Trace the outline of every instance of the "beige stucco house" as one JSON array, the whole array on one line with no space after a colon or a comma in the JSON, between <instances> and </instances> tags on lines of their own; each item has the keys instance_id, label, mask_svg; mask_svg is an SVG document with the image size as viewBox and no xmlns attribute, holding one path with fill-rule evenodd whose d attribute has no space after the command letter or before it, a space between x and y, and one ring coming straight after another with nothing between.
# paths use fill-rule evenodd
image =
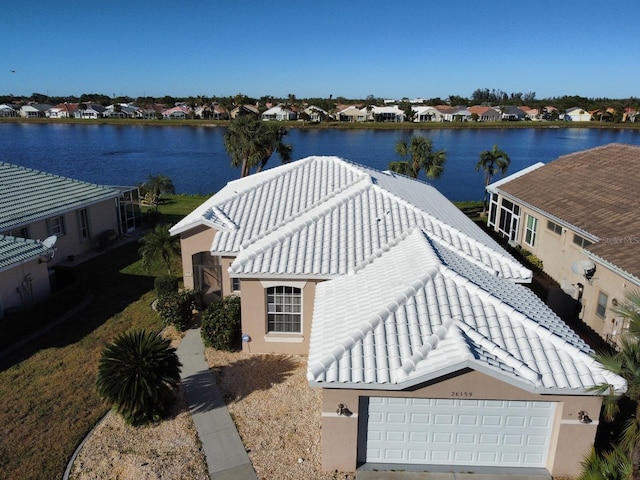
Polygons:
<instances>
[{"instance_id":1,"label":"beige stucco house","mask_svg":"<svg viewBox=\"0 0 640 480\"><path fill-rule=\"evenodd\" d=\"M232 182L170 229L173 235L180 235L185 286L197 290L210 299L234 293L241 296L243 348L251 353L286 353L308 355L308 379L311 386L323 389L322 425L323 469L431 470L444 469L479 472L533 471L547 475L575 475L593 442L602 400L587 390L595 384L606 383L623 392L625 381L604 371L591 357L592 350L525 285L533 275L430 185L389 172L382 172L334 157L311 157Z\"/></svg>"},{"instance_id":2,"label":"beige stucco house","mask_svg":"<svg viewBox=\"0 0 640 480\"><path fill-rule=\"evenodd\" d=\"M530 251L543 261L544 271L557 281L568 297L574 300L581 319L614 346L625 328L622 318L613 311L629 292L640 289L640 197L637 186L640 182L640 146L611 144L563 156L545 165L540 163L498 181L488 187L491 197L488 225L516 244Z\"/></svg>"},{"instance_id":3,"label":"beige stucco house","mask_svg":"<svg viewBox=\"0 0 640 480\"><path fill-rule=\"evenodd\" d=\"M50 295L49 278L53 267L63 262L70 262L80 256L102 246L102 242L134 230L140 223L139 208L137 204L137 188L127 187L120 188L101 186L22 167L4 162L0 162L0 243L0 318L4 317L4 312L24 308Z\"/></svg>"}]
</instances>

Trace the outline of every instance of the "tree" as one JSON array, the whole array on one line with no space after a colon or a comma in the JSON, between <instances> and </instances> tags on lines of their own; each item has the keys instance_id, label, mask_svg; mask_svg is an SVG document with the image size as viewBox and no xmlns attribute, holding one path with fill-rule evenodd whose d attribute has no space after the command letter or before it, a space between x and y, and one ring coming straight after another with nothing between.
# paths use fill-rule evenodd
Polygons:
<instances>
[{"instance_id":1,"label":"tree","mask_svg":"<svg viewBox=\"0 0 640 480\"><path fill-rule=\"evenodd\" d=\"M395 146L395 150L398 155L402 157L410 157L409 160L390 162L388 166L390 170L416 179L422 169L427 177L433 179L439 178L443 173L446 160L446 150L433 151L432 141L426 137L414 135L409 140L403 139L399 140Z\"/></svg>"},{"instance_id":2,"label":"tree","mask_svg":"<svg viewBox=\"0 0 640 480\"><path fill-rule=\"evenodd\" d=\"M613 310L629 322L629 330L620 337L619 350L612 353L604 353L594 356L606 370L622 377L627 382L627 391L621 395L615 395L612 386L608 384L596 385L592 390L597 394L608 394L604 398L604 416L609 422L622 414L621 404L630 402L634 411L625 420L620 441L620 446L632 462L632 473L631 478L635 480L640 479L640 336L640 291L633 291L627 295L626 300Z\"/></svg>"},{"instance_id":3,"label":"tree","mask_svg":"<svg viewBox=\"0 0 640 480\"><path fill-rule=\"evenodd\" d=\"M170 341L162 337L160 332L148 332L143 330L135 332L121 334L110 344L105 349L99 362L96 386L100 396L113 404L117 412L122 415L127 423L137 425L159 420L171 405L175 398L175 392L180 383L180 375L181 365L174 348L170 346Z\"/></svg>"},{"instance_id":4,"label":"tree","mask_svg":"<svg viewBox=\"0 0 640 480\"><path fill-rule=\"evenodd\" d=\"M252 168L257 167L258 172L263 170L273 153L278 153L283 163L287 163L291 160L292 146L283 142L284 136L288 134L288 130L284 127L273 122L265 122L253 116L239 116L231 121L224 137L225 148L231 159L232 166L241 168L241 177L248 176Z\"/></svg>"},{"instance_id":5,"label":"tree","mask_svg":"<svg viewBox=\"0 0 640 480\"><path fill-rule=\"evenodd\" d=\"M484 197L483 214L485 214L488 204L488 194L485 188L491 183L492 177L498 173L504 176L510 163L510 159L506 152L499 150L497 145L494 144L492 150L487 150L480 153L480 158L476 166L476 171L482 170L484 173Z\"/></svg>"},{"instance_id":6,"label":"tree","mask_svg":"<svg viewBox=\"0 0 640 480\"><path fill-rule=\"evenodd\" d=\"M168 274L171 274L171 265L173 257L180 254L180 249L179 238L176 236L171 236L168 229L165 225L157 225L153 230L143 236L140 240L141 246L138 250L142 260L143 267L148 270L160 257L167 267Z\"/></svg>"},{"instance_id":7,"label":"tree","mask_svg":"<svg viewBox=\"0 0 640 480\"><path fill-rule=\"evenodd\" d=\"M161 174L153 175L149 174L147 180L143 185L143 190L144 190L157 211L160 199L161 193L170 194L175 194L175 188L171 179L166 176Z\"/></svg>"}]
</instances>

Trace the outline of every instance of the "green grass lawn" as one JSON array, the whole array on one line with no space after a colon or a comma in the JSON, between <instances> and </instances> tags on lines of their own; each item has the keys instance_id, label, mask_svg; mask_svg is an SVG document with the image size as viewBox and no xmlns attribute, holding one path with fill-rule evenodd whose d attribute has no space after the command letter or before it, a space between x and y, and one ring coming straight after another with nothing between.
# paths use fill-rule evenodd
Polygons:
<instances>
[{"instance_id":1,"label":"green grass lawn","mask_svg":"<svg viewBox=\"0 0 640 480\"><path fill-rule=\"evenodd\" d=\"M105 345L121 333L134 329L162 329L160 319L150 306L155 297L153 290L154 275L167 274L164 265L158 264L148 273L141 266L138 257L138 244L134 241L78 266L78 274L86 273L94 300L85 310L0 361L0 477L10 479L60 479L76 447L92 427L109 409L99 398L94 385L98 361ZM162 223L173 223L203 201L205 197L189 197L175 196L159 207Z\"/></svg>"}]
</instances>

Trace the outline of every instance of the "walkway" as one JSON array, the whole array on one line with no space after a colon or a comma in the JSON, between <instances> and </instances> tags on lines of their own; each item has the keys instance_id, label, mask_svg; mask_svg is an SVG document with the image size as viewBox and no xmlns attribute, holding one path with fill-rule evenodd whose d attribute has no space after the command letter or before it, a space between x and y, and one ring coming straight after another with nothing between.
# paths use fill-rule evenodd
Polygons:
<instances>
[{"instance_id":1,"label":"walkway","mask_svg":"<svg viewBox=\"0 0 640 480\"><path fill-rule=\"evenodd\" d=\"M235 426L227 409L213 374L209 369L204 356L204 347L199 328L188 330L177 349L178 356L183 365L181 375L183 388L191 414L201 442L212 480L258 480Z\"/></svg>"}]
</instances>

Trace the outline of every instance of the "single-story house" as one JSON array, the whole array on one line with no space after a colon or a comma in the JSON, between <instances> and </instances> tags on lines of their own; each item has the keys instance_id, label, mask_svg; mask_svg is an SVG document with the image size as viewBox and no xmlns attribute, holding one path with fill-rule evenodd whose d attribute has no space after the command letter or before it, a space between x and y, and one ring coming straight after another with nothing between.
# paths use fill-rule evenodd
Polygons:
<instances>
[{"instance_id":1,"label":"single-story house","mask_svg":"<svg viewBox=\"0 0 640 480\"><path fill-rule=\"evenodd\" d=\"M277 105L270 108L263 112L261 116L262 120L288 121L297 119L297 114L292 110L281 105Z\"/></svg>"},{"instance_id":2,"label":"single-story house","mask_svg":"<svg viewBox=\"0 0 640 480\"><path fill-rule=\"evenodd\" d=\"M620 391L626 387L620 378L606 373L590 356L592 350L534 294L520 283L529 283L533 275L429 184L389 172L383 172L334 157L310 157L231 182L170 229L172 235L180 235L185 286L211 299L232 294L241 296L243 349L255 353L308 354L308 378L311 385L323 389L323 469L353 471L360 465L381 469L479 468L528 467L556 475L575 474L595 435L601 399L588 392L589 387L606 381ZM593 423L581 422L580 412L589 412Z\"/></svg>"},{"instance_id":3,"label":"single-story house","mask_svg":"<svg viewBox=\"0 0 640 480\"><path fill-rule=\"evenodd\" d=\"M65 102L56 105L47 110L46 115L49 118L74 118L78 107L78 103L69 103Z\"/></svg>"},{"instance_id":4,"label":"single-story house","mask_svg":"<svg viewBox=\"0 0 640 480\"><path fill-rule=\"evenodd\" d=\"M304 109L304 113L308 115L310 121L315 123L319 123L330 116L328 112L321 108L313 105L311 105Z\"/></svg>"},{"instance_id":5,"label":"single-story house","mask_svg":"<svg viewBox=\"0 0 640 480\"><path fill-rule=\"evenodd\" d=\"M138 107L132 104L114 104L107 106L103 113L102 112L102 117L107 118L137 118L137 113Z\"/></svg>"},{"instance_id":6,"label":"single-story house","mask_svg":"<svg viewBox=\"0 0 640 480\"><path fill-rule=\"evenodd\" d=\"M431 106L421 105L415 105L411 107L414 114L413 122L436 122L441 121L441 112L435 108Z\"/></svg>"},{"instance_id":7,"label":"single-story house","mask_svg":"<svg viewBox=\"0 0 640 480\"><path fill-rule=\"evenodd\" d=\"M2 181L0 192L0 205L4 206L0 211L0 231L5 243L3 270L16 270L0 276L1 310L9 308L21 308L28 305L31 297L20 294L22 281L16 283L15 278L26 278L31 275L29 282L35 281L36 270L26 271L25 262L40 260L35 257L41 242L54 242L53 256L46 259L46 267L50 268L100 247L103 238L109 238L129 232L139 226L140 214L137 204L137 187L107 187L79 181L6 163L0 161L0 177ZM24 249L35 254L31 257L25 257Z\"/></svg>"},{"instance_id":8,"label":"single-story house","mask_svg":"<svg viewBox=\"0 0 640 480\"><path fill-rule=\"evenodd\" d=\"M106 108L102 105L90 102L79 103L77 110L75 112L75 118L86 119L96 119L101 118Z\"/></svg>"},{"instance_id":9,"label":"single-story house","mask_svg":"<svg viewBox=\"0 0 640 480\"><path fill-rule=\"evenodd\" d=\"M445 122L455 122L470 121L472 113L465 107L458 107L442 106L443 105L434 107L441 113L441 120Z\"/></svg>"},{"instance_id":10,"label":"single-story house","mask_svg":"<svg viewBox=\"0 0 640 480\"><path fill-rule=\"evenodd\" d=\"M611 144L562 156L546 165L539 163L489 185L488 190L491 196L488 225L513 243L521 246L542 260L544 271L559 283L566 296L568 313L579 312L579 317L614 346L625 328L623 319L612 310L631 291L640 289L640 237L638 233L640 222L640 198L637 194L637 186L640 182L640 147L620 144Z\"/></svg>"},{"instance_id":11,"label":"single-story house","mask_svg":"<svg viewBox=\"0 0 640 480\"><path fill-rule=\"evenodd\" d=\"M183 119L190 118L193 112L191 108L185 105L178 105L166 109L162 111L162 115L164 119Z\"/></svg>"},{"instance_id":12,"label":"single-story house","mask_svg":"<svg viewBox=\"0 0 640 480\"><path fill-rule=\"evenodd\" d=\"M508 105L502 108L502 120L513 121L521 121L527 119L527 114L523 110L516 106Z\"/></svg>"},{"instance_id":13,"label":"single-story house","mask_svg":"<svg viewBox=\"0 0 640 480\"><path fill-rule=\"evenodd\" d=\"M374 120L378 122L404 122L406 116L404 111L400 109L398 105L386 105L384 106L374 106L371 110L371 115Z\"/></svg>"},{"instance_id":14,"label":"single-story house","mask_svg":"<svg viewBox=\"0 0 640 480\"><path fill-rule=\"evenodd\" d=\"M12 107L10 105L4 104L0 104L0 117L14 117L18 116L18 112Z\"/></svg>"},{"instance_id":15,"label":"single-story house","mask_svg":"<svg viewBox=\"0 0 640 480\"><path fill-rule=\"evenodd\" d=\"M46 115L46 111L50 109L52 105L34 103L30 103L19 108L19 115L24 118L44 118Z\"/></svg>"},{"instance_id":16,"label":"single-story house","mask_svg":"<svg viewBox=\"0 0 640 480\"><path fill-rule=\"evenodd\" d=\"M239 116L250 115L259 116L260 113L256 105L246 104L242 105L236 107L231 110L230 115L231 119L234 119Z\"/></svg>"},{"instance_id":17,"label":"single-story house","mask_svg":"<svg viewBox=\"0 0 640 480\"><path fill-rule=\"evenodd\" d=\"M347 106L337 111L337 119L341 122L362 122L366 121L368 116L368 112L366 108L360 108L356 106Z\"/></svg>"},{"instance_id":18,"label":"single-story house","mask_svg":"<svg viewBox=\"0 0 640 480\"><path fill-rule=\"evenodd\" d=\"M591 120L591 114L586 110L579 107L573 107L566 110L562 118L566 121L574 121L587 122Z\"/></svg>"},{"instance_id":19,"label":"single-story house","mask_svg":"<svg viewBox=\"0 0 640 480\"><path fill-rule=\"evenodd\" d=\"M484 122L495 122L501 120L501 112L496 108L487 106L477 105L468 108L469 112L473 115L477 115L477 120Z\"/></svg>"}]
</instances>

